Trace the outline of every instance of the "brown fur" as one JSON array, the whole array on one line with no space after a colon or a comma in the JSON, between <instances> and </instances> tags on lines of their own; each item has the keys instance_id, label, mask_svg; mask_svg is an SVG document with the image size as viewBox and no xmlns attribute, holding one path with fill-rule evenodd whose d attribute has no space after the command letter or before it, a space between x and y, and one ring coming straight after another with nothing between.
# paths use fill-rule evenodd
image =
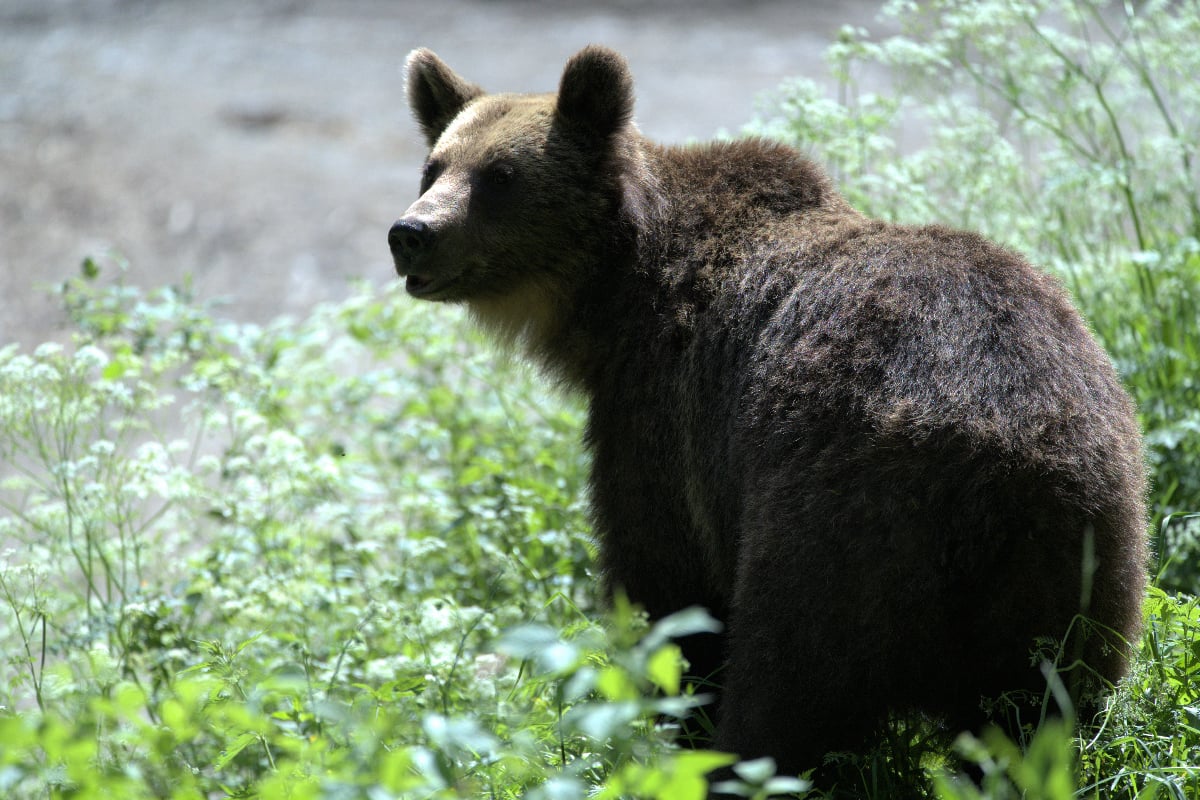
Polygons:
<instances>
[{"instance_id":1,"label":"brown fur","mask_svg":"<svg viewBox=\"0 0 1200 800\"><path fill-rule=\"evenodd\" d=\"M756 139L675 149L643 139L631 123L632 81L620 55L593 46L568 61L558 95L484 95L423 49L409 57L410 99L431 148L422 195L389 234L398 269L417 297L466 303L486 326L526 347L551 373L589 398L587 441L593 453L592 501L604 575L658 617L695 603L706 606L728 625L725 638L688 641L685 651L698 675L723 669L716 745L747 757L771 755L788 771L814 766L828 749L856 747L887 712L914 710L943 717L954 727L979 724L981 698L1045 686L1029 655L1037 637L1070 638L1067 653L1107 682L1120 678L1139 628L1146 560L1143 464L1134 412L1109 363L1056 281L982 237L937 226L903 227L866 219L848 206L819 168L789 148ZM1088 692L1087 680L1072 683L1078 698Z\"/></svg>"}]
</instances>

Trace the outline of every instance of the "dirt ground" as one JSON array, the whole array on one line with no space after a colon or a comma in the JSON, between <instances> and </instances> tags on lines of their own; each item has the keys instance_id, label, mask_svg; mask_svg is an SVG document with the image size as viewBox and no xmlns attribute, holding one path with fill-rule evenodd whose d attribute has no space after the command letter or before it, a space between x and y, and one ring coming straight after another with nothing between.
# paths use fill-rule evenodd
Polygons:
<instances>
[{"instance_id":1,"label":"dirt ground","mask_svg":"<svg viewBox=\"0 0 1200 800\"><path fill-rule=\"evenodd\" d=\"M345 296L350 280L364 278L380 284L393 279L385 238L390 223L415 197L422 145L404 102L401 64L411 48L428 45L468 78L492 90L552 91L567 57L589 41L609 44L626 53L637 79L637 118L644 133L668 143L707 138L719 130L736 131L753 116L755 96L793 75L824 76L821 54L842 23L871 24L879 2L703 2L439 0L215 0L199 3L182 0L0 0L0 344L63 337L61 316L46 289L77 273L83 256L117 253L129 261L127 280L147 287L180 281L189 274L200 298L220 298L235 317L261 321Z\"/></svg>"}]
</instances>

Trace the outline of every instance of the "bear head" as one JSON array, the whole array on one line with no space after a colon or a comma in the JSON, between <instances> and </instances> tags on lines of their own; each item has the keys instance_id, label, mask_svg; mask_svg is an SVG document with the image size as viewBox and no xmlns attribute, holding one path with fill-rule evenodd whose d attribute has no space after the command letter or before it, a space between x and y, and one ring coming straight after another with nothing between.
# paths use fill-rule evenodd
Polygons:
<instances>
[{"instance_id":1,"label":"bear head","mask_svg":"<svg viewBox=\"0 0 1200 800\"><path fill-rule=\"evenodd\" d=\"M406 279L406 291L415 298L466 303L479 320L509 339L530 335L543 315L564 304L553 301L579 284L580 274L596 268L611 251L633 184L645 184L635 163L641 159L640 137L632 123L633 87L627 63L617 52L591 45L573 56L565 66L557 94L489 94L456 74L429 49L417 49L407 59L407 90L409 102L430 149L423 168L419 197L392 227L388 235L397 273Z\"/></svg>"}]
</instances>

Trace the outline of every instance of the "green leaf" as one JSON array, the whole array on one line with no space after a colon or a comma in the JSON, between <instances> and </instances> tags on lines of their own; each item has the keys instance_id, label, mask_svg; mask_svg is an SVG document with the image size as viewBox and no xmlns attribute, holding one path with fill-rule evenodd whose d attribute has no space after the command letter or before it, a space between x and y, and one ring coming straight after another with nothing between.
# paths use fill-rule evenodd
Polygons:
<instances>
[{"instance_id":1,"label":"green leaf","mask_svg":"<svg viewBox=\"0 0 1200 800\"><path fill-rule=\"evenodd\" d=\"M776 765L774 759L767 757L745 761L735 764L733 768L736 774L744 780L755 785L761 785L776 774Z\"/></svg>"},{"instance_id":2,"label":"green leaf","mask_svg":"<svg viewBox=\"0 0 1200 800\"><path fill-rule=\"evenodd\" d=\"M523 659L532 659L546 672L560 672L568 669L576 664L580 657L578 648L567 642L561 641L558 630L542 625L523 625L509 630L502 635L497 648L501 652Z\"/></svg>"},{"instance_id":3,"label":"green leaf","mask_svg":"<svg viewBox=\"0 0 1200 800\"><path fill-rule=\"evenodd\" d=\"M643 646L649 650L656 650L670 639L704 633L719 633L723 628L723 624L703 608L694 606L672 614L658 621L643 639Z\"/></svg>"},{"instance_id":4,"label":"green leaf","mask_svg":"<svg viewBox=\"0 0 1200 800\"><path fill-rule=\"evenodd\" d=\"M110 360L101 371L101 375L105 380L114 381L123 377L128 370L128 365L125 359L117 357Z\"/></svg>"},{"instance_id":5,"label":"green leaf","mask_svg":"<svg viewBox=\"0 0 1200 800\"><path fill-rule=\"evenodd\" d=\"M241 752L248 746L253 743L259 738L255 733L243 733L236 738L232 743L223 748L220 754L214 762L215 768L219 770L223 769Z\"/></svg>"},{"instance_id":6,"label":"green leaf","mask_svg":"<svg viewBox=\"0 0 1200 800\"><path fill-rule=\"evenodd\" d=\"M571 709L566 716L565 720L573 730L577 730L597 742L602 742L616 735L626 733L628 725L638 717L640 710L637 703L631 701L584 704Z\"/></svg>"},{"instance_id":7,"label":"green leaf","mask_svg":"<svg viewBox=\"0 0 1200 800\"><path fill-rule=\"evenodd\" d=\"M682 672L682 655L679 647L673 644L669 644L656 651L650 658L646 666L647 675L654 684L669 694L674 695L679 692Z\"/></svg>"}]
</instances>

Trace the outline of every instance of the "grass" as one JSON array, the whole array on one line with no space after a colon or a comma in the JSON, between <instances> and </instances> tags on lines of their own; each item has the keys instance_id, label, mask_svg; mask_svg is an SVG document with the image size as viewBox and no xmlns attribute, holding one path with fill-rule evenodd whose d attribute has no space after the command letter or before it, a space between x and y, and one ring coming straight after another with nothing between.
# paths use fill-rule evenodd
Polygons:
<instances>
[{"instance_id":1,"label":"grass","mask_svg":"<svg viewBox=\"0 0 1200 800\"><path fill-rule=\"evenodd\" d=\"M670 798L703 798L705 773L728 757L672 747L673 720L695 707L670 637L712 625L695 610L649 626L634 607L598 608L584 503L587 460L579 445L580 407L548 392L523 366L491 353L453 312L365 290L343 303L259 328L216 317L181 286L145 291L121 284L119 263L103 257L61 288L77 343L0 352L0 796L15 798ZM1200 470L1195 373L1200 263L1195 195L1196 87L1197 4L1143 4L1134 16L1084 3L943 3L893 6L903 33L878 44L849 29L831 51L840 100L797 81L766 102L756 130L801 143L827 161L859 207L893 219L949 222L979 228L1028 252L1064 277L1138 400L1150 450L1160 567L1134 669L1099 717L1078 726L1051 723L1013 743L992 732L977 739L910 723L893 725L873 753L831 756L844 792L867 798L1182 798L1200 796L1200 576ZM817 796L803 780L776 775L769 762L738 764L732 790L746 797ZM903 89L886 99L858 92L854 75L874 61L893 69ZM921 150L901 152L898 130L917 118L931 133Z\"/></svg>"}]
</instances>

